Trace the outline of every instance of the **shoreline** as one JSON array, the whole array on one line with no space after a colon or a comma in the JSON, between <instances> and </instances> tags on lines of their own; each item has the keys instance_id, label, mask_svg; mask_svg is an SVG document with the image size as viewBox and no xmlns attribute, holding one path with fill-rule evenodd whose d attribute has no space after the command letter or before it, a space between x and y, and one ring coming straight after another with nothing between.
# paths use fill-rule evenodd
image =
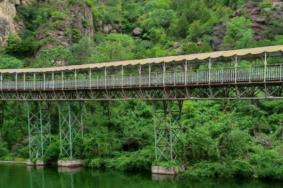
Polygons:
<instances>
[{"instance_id":1,"label":"shoreline","mask_svg":"<svg viewBox=\"0 0 283 188\"><path fill-rule=\"evenodd\" d=\"M0 164L10 164L21 165L25 165L26 163L26 161L1 161L0 159Z\"/></svg>"}]
</instances>

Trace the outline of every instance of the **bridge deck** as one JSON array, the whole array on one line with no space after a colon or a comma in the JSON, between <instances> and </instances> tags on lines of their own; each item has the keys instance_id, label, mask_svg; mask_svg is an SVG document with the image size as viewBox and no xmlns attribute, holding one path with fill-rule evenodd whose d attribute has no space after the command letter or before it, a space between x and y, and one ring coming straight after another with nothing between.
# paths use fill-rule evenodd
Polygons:
<instances>
[{"instance_id":1,"label":"bridge deck","mask_svg":"<svg viewBox=\"0 0 283 188\"><path fill-rule=\"evenodd\" d=\"M0 100L125 100L139 99L146 100L189 99L244 98L283 98L283 63L282 58L283 46L276 46L272 47L268 47L208 53L150 59L88 65L70 66L55 68L0 70ZM271 64L267 64L270 59Z\"/></svg>"}]
</instances>

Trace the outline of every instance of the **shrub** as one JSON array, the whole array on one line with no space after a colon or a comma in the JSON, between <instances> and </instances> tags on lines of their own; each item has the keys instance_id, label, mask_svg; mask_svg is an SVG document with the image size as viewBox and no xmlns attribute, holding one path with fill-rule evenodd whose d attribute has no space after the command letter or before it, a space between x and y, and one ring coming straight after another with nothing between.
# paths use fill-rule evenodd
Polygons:
<instances>
[{"instance_id":1,"label":"shrub","mask_svg":"<svg viewBox=\"0 0 283 188\"><path fill-rule=\"evenodd\" d=\"M4 69L5 68L19 68L23 67L23 65L24 63L20 60L12 56L5 55L1 55L3 56L0 56L0 68Z\"/></svg>"}]
</instances>

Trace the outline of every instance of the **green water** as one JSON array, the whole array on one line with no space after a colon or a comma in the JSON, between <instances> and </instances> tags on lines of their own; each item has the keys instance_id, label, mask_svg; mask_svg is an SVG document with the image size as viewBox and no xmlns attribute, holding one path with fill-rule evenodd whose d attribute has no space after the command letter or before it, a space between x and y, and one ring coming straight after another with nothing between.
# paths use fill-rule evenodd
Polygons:
<instances>
[{"instance_id":1,"label":"green water","mask_svg":"<svg viewBox=\"0 0 283 188\"><path fill-rule=\"evenodd\" d=\"M283 188L283 182L277 182L238 180L211 180L207 179L195 180L191 180L186 178L170 179L165 180L161 177L153 177L149 174L126 173L118 172L102 172L91 170L83 170L69 171L54 169L33 169L23 166L0 165L0 188L270 188L268 187L277 188Z\"/></svg>"}]
</instances>

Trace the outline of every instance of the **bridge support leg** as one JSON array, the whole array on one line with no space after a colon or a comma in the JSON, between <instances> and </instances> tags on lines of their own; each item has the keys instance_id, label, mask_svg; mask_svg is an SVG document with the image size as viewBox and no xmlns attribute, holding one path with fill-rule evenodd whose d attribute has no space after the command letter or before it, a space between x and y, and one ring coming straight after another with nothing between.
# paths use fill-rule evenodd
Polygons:
<instances>
[{"instance_id":1,"label":"bridge support leg","mask_svg":"<svg viewBox=\"0 0 283 188\"><path fill-rule=\"evenodd\" d=\"M155 142L155 161L156 165L152 167L152 173L154 174L169 175L175 175L180 172L180 168L178 166L178 157L176 149L178 140L178 136L181 129L179 125L174 121L174 117L172 113L172 110L167 102L164 102L164 117L160 111L155 110L154 128ZM168 163L169 165L173 167L167 168L158 165L164 163Z\"/></svg>"},{"instance_id":2,"label":"bridge support leg","mask_svg":"<svg viewBox=\"0 0 283 188\"><path fill-rule=\"evenodd\" d=\"M30 159L27 164L29 165L44 166L45 153L46 151L47 146L50 142L50 136L49 138L51 128L49 110L50 105L48 103L44 102L38 102L30 103L32 102L27 102L28 120L28 128L29 150L29 157Z\"/></svg>"},{"instance_id":3,"label":"bridge support leg","mask_svg":"<svg viewBox=\"0 0 283 188\"><path fill-rule=\"evenodd\" d=\"M61 167L70 167L70 168L83 166L83 164L81 160L76 160L77 157L79 157L78 153L76 152L75 147L83 137L84 132L83 129L83 117L85 112L84 110L85 108L84 103L80 103L80 105L71 104L71 102L66 102L58 104L59 118L59 125L60 147L60 158L65 160L59 160L58 162L58 166Z\"/></svg>"}]
</instances>

